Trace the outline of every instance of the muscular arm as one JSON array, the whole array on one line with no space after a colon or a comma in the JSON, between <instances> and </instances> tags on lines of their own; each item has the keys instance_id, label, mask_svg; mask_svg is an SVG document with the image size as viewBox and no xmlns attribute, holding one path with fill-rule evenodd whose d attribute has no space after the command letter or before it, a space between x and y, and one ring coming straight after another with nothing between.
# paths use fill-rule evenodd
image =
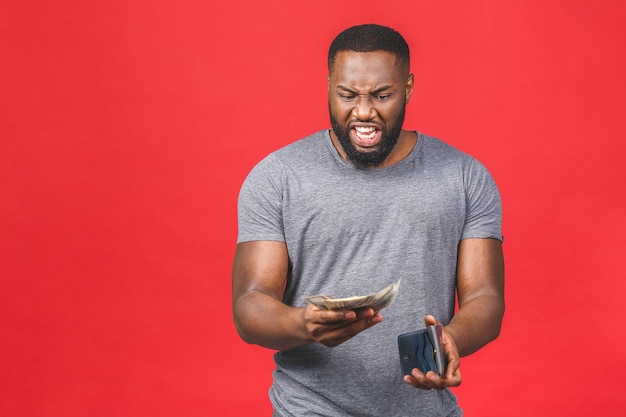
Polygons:
<instances>
[{"instance_id":1,"label":"muscular arm","mask_svg":"<svg viewBox=\"0 0 626 417\"><path fill-rule=\"evenodd\" d=\"M457 287L459 302L459 310L446 328L454 340L460 356L469 355L497 337L500 331L504 312L504 265L501 242L494 239L468 239L461 241L459 246L457 268Z\"/></svg>"},{"instance_id":2,"label":"muscular arm","mask_svg":"<svg viewBox=\"0 0 626 417\"><path fill-rule=\"evenodd\" d=\"M405 376L404 381L417 388L428 389L456 386L461 383L460 363L459 358L471 354L498 336L500 331L504 309L504 266L501 242L494 239L468 239L461 241L459 246L457 266L457 288L459 300L459 310L445 328L442 340L448 359L448 367L444 378L430 371L425 375L417 369L412 370L412 376ZM431 314L425 317L425 325L437 324L437 320Z\"/></svg>"},{"instance_id":3,"label":"muscular arm","mask_svg":"<svg viewBox=\"0 0 626 417\"><path fill-rule=\"evenodd\" d=\"M243 340L272 349L285 350L315 342L319 342L329 346L336 346L369 327L381 321L382 317L369 309L358 311L323 311L310 305L305 308L297 308L286 305L282 302L288 269L288 255L285 243L272 241L255 241L238 244L233 265L232 278L233 316L236 327Z\"/></svg>"}]
</instances>

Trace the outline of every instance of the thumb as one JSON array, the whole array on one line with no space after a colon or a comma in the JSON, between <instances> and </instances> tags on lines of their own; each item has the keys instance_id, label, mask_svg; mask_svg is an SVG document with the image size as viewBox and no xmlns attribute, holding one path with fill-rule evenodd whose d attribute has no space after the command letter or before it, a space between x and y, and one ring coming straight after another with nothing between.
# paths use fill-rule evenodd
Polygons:
<instances>
[{"instance_id":1,"label":"thumb","mask_svg":"<svg viewBox=\"0 0 626 417\"><path fill-rule=\"evenodd\" d=\"M428 326L433 325L440 324L436 319L434 316L429 314L425 316L424 321L425 326L428 327Z\"/></svg>"}]
</instances>

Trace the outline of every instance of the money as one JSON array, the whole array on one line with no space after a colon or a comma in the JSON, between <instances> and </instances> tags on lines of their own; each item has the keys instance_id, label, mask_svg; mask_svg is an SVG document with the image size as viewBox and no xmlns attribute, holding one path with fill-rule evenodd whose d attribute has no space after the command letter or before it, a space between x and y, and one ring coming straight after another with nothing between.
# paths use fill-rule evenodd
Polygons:
<instances>
[{"instance_id":1,"label":"money","mask_svg":"<svg viewBox=\"0 0 626 417\"><path fill-rule=\"evenodd\" d=\"M401 279L391 284L379 292L373 294L362 296L356 296L336 299L330 296L322 295L304 296L303 299L323 310L350 310L371 307L376 313L390 305L395 299L397 295L401 280Z\"/></svg>"}]
</instances>

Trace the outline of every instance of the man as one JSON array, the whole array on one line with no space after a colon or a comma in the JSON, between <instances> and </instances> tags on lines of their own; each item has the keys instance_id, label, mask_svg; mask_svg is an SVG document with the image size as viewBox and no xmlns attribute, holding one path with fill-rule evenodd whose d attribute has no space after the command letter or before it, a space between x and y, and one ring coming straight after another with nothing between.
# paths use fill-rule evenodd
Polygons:
<instances>
[{"instance_id":1,"label":"man","mask_svg":"<svg viewBox=\"0 0 626 417\"><path fill-rule=\"evenodd\" d=\"M238 332L245 341L278 350L270 395L276 416L354 416L463 415L448 387L460 384L459 358L475 351L498 336L504 311L500 197L493 179L478 161L438 140L416 132L402 129L406 105L414 91L414 77L409 72L409 48L401 35L392 29L376 25L361 25L344 30L331 44L328 60L328 94L332 130L323 130L270 154L252 170L241 189L239 201L239 237L233 268L233 315ZM444 377L414 369L411 376L401 376L396 336L438 322L444 324L443 341L448 364ZM401 278L397 299L380 314L369 308L352 311L324 311L305 303L303 296L321 294L342 297L374 293ZM459 310L455 313L455 292L458 297Z\"/></svg>"}]
</instances>

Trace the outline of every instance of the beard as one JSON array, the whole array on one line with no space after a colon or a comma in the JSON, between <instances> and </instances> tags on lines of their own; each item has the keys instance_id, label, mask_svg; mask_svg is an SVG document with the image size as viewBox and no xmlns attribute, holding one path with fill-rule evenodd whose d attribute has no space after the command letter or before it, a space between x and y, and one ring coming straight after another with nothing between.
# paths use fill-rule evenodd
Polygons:
<instances>
[{"instance_id":1,"label":"beard","mask_svg":"<svg viewBox=\"0 0 626 417\"><path fill-rule=\"evenodd\" d=\"M397 142L403 126L406 105L403 105L402 109L391 128L383 128L381 134L381 141L378 149L372 151L364 152L360 151L355 147L350 139L350 128L341 125L330 111L330 119L332 128L338 139L345 153L348 160L356 166L362 168L370 168L380 166L387 158L393 149Z\"/></svg>"}]
</instances>

